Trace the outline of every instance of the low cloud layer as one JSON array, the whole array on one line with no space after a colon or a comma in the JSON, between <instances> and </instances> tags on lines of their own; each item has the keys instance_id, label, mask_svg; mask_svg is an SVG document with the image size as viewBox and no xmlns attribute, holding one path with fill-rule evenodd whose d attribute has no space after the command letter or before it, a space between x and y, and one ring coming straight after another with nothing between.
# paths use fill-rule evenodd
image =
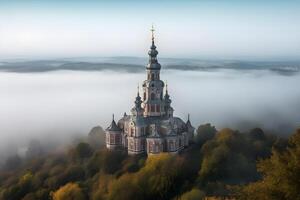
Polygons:
<instances>
[{"instance_id":1,"label":"low cloud layer","mask_svg":"<svg viewBox=\"0 0 300 200\"><path fill-rule=\"evenodd\" d=\"M0 119L0 151L2 155L8 147L17 146L22 147L31 139L38 139L52 141L69 137L73 135L87 134L91 128L97 125L108 127L113 112L118 119L125 112L130 112L137 90L137 85L142 83L146 76L143 70L133 73L114 71L59 71L39 73L23 73L1 72L0 77L1 110ZM163 68L161 78L168 81L169 89L176 115L186 119L189 112L194 126L209 122L217 126L217 128L228 127L244 130L257 126L281 134L290 134L293 129L300 126L300 108L299 104L300 92L298 85L300 85L300 76L297 72L287 76L264 69L238 70L234 69L196 70L167 70Z\"/></svg>"}]
</instances>

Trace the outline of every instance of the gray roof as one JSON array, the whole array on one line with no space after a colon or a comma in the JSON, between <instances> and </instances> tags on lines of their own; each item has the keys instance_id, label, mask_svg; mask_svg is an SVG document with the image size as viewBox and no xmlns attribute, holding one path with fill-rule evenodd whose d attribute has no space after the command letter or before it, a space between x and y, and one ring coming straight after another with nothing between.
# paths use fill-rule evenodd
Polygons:
<instances>
[{"instance_id":1,"label":"gray roof","mask_svg":"<svg viewBox=\"0 0 300 200\"><path fill-rule=\"evenodd\" d=\"M110 125L106 130L109 131L121 131L121 129L119 128L114 120L115 119L113 119Z\"/></svg>"}]
</instances>

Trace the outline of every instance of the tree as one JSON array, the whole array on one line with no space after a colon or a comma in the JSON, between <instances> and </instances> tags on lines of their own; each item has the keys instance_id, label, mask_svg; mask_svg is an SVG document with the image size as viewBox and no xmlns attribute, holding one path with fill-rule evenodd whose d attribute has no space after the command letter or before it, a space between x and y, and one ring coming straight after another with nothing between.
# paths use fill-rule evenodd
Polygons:
<instances>
[{"instance_id":1,"label":"tree","mask_svg":"<svg viewBox=\"0 0 300 200\"><path fill-rule=\"evenodd\" d=\"M220 181L229 184L235 184L239 183L243 181L255 180L259 177L256 171L255 161L255 157L251 155L253 151L252 150L252 145L248 141L245 135L227 128L226 128L219 131L215 138L207 142L202 146L201 151L203 158L200 171L198 180L200 185L203 186L207 185L210 182L216 182Z\"/></svg>"},{"instance_id":2,"label":"tree","mask_svg":"<svg viewBox=\"0 0 300 200\"><path fill-rule=\"evenodd\" d=\"M53 193L53 200L84 200L86 199L81 189L78 185L79 184L73 183L69 183L63 186Z\"/></svg>"},{"instance_id":3,"label":"tree","mask_svg":"<svg viewBox=\"0 0 300 200\"><path fill-rule=\"evenodd\" d=\"M21 158L17 155L13 155L15 156L12 156L8 158L7 159L5 163L4 168L6 170L14 170L19 168L22 162Z\"/></svg>"},{"instance_id":4,"label":"tree","mask_svg":"<svg viewBox=\"0 0 300 200\"><path fill-rule=\"evenodd\" d=\"M239 194L239 199L247 199L252 200L256 199L273 200L278 200L282 199L289 200L299 200L300 198L300 157L300 129L298 129L295 134L290 137L286 151L277 151L275 148L272 152L272 156L268 159L262 160L258 163L258 170L263 174L263 179L259 181L249 184L242 189Z\"/></svg>"},{"instance_id":5,"label":"tree","mask_svg":"<svg viewBox=\"0 0 300 200\"><path fill-rule=\"evenodd\" d=\"M87 137L88 142L93 148L97 149L103 147L104 147L105 143L105 132L102 127L98 126L97 126L93 128L92 128L88 135L88 139Z\"/></svg>"},{"instance_id":6,"label":"tree","mask_svg":"<svg viewBox=\"0 0 300 200\"><path fill-rule=\"evenodd\" d=\"M112 182L111 186L110 184L108 199L111 200L136 200L143 199L143 195L141 190L134 179L134 175L126 174L125 174L118 179Z\"/></svg>"},{"instance_id":7,"label":"tree","mask_svg":"<svg viewBox=\"0 0 300 200\"><path fill-rule=\"evenodd\" d=\"M196 133L196 137L195 139L197 144L202 145L208 140L212 139L215 135L217 131L216 128L209 123L206 123L208 124L200 125L197 129Z\"/></svg>"},{"instance_id":8,"label":"tree","mask_svg":"<svg viewBox=\"0 0 300 200\"><path fill-rule=\"evenodd\" d=\"M250 130L249 134L251 139L259 140L263 140L265 139L265 135L263 130L260 128L255 128L251 130Z\"/></svg>"},{"instance_id":9,"label":"tree","mask_svg":"<svg viewBox=\"0 0 300 200\"><path fill-rule=\"evenodd\" d=\"M73 158L73 160L77 160L82 161L82 160L90 157L91 155L92 157L93 151L91 147L88 143L80 142L82 143L80 143L76 146L74 150L71 150L71 155Z\"/></svg>"},{"instance_id":10,"label":"tree","mask_svg":"<svg viewBox=\"0 0 300 200\"><path fill-rule=\"evenodd\" d=\"M19 178L19 179L18 183L10 187L3 191L0 197L5 200L17 200L21 199L27 194L31 192L32 186L32 182L33 176L29 171Z\"/></svg>"},{"instance_id":11,"label":"tree","mask_svg":"<svg viewBox=\"0 0 300 200\"><path fill-rule=\"evenodd\" d=\"M205 193L202 191L196 188L193 189L183 194L179 199L180 200L201 200L205 198Z\"/></svg>"},{"instance_id":12,"label":"tree","mask_svg":"<svg viewBox=\"0 0 300 200\"><path fill-rule=\"evenodd\" d=\"M146 195L147 199L169 199L174 196L178 191L179 186L184 182L184 176L183 176L185 168L184 164L184 160L179 156L162 153L163 154L148 157L146 164L136 175L137 181L137 185L139 185L145 195Z\"/></svg>"}]
</instances>

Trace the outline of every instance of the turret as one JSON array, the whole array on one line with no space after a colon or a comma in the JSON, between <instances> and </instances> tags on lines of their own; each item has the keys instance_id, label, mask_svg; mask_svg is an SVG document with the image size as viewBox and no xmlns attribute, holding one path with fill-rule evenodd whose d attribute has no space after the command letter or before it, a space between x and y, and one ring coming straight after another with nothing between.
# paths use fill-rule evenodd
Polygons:
<instances>
[{"instance_id":1,"label":"turret","mask_svg":"<svg viewBox=\"0 0 300 200\"><path fill-rule=\"evenodd\" d=\"M171 102L172 102L168 93L168 86L166 83L166 90L164 98L164 103L165 107L164 105L165 115L168 117L173 117L173 114L174 110L171 106Z\"/></svg>"},{"instance_id":2,"label":"turret","mask_svg":"<svg viewBox=\"0 0 300 200\"><path fill-rule=\"evenodd\" d=\"M142 116L144 111L144 109L140 106L142 105L142 101L139 93L139 86L138 88L137 95L134 103L135 105L132 109L131 111L133 116L136 117Z\"/></svg>"},{"instance_id":3,"label":"turret","mask_svg":"<svg viewBox=\"0 0 300 200\"><path fill-rule=\"evenodd\" d=\"M110 125L106 130L106 147L109 149L115 149L122 146L122 140L121 131L123 131L119 128L114 119L114 114L112 120L112 121Z\"/></svg>"},{"instance_id":4,"label":"turret","mask_svg":"<svg viewBox=\"0 0 300 200\"><path fill-rule=\"evenodd\" d=\"M195 128L191 125L190 118L190 114L188 114L188 119L186 123L186 130L188 134L188 137L189 141L193 141L192 140L194 136L194 134Z\"/></svg>"}]
</instances>

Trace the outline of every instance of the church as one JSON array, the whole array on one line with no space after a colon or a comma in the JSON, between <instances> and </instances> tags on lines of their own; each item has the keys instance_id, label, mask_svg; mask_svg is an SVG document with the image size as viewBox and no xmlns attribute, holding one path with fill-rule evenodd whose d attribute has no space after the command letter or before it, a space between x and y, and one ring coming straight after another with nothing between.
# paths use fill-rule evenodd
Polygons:
<instances>
[{"instance_id":1,"label":"church","mask_svg":"<svg viewBox=\"0 0 300 200\"><path fill-rule=\"evenodd\" d=\"M142 85L142 91L140 95L139 87L134 103L134 106L131 110L130 116L125 113L123 117L116 123L114 116L110 125L106 130L106 147L111 150L124 149L131 155L145 153L149 155L154 155L162 152L177 153L187 147L193 138L195 129L191 124L189 117L187 121L185 122L178 117L173 116L174 109L172 107L167 85L160 78L160 74L161 66L157 59L158 52L155 45L154 38L154 30L152 27L152 44L148 53L149 57L149 61L146 67L147 78Z\"/></svg>"}]
</instances>

